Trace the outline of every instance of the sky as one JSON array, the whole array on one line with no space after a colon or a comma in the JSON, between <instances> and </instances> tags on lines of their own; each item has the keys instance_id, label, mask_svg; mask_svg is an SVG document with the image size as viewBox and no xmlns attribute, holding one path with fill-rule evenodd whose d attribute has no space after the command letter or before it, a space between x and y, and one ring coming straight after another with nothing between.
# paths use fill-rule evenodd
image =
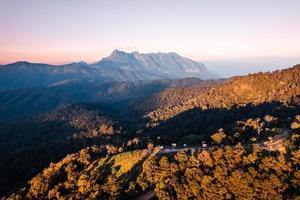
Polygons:
<instances>
[{"instance_id":1,"label":"sky","mask_svg":"<svg viewBox=\"0 0 300 200\"><path fill-rule=\"evenodd\" d=\"M181 55L206 63L215 63L210 66L218 71L223 63L228 63L253 60L256 67L260 65L275 64L279 66L300 61L300 0L225 0L134 0L25 0L0 0L0 64L4 64L22 60L33 62L43 62L53 64L60 64L77 61L95 62L108 55L115 49L127 51L138 51L143 53L152 52L176 52ZM223 70L227 71L233 68L223 66Z\"/></svg>"}]
</instances>

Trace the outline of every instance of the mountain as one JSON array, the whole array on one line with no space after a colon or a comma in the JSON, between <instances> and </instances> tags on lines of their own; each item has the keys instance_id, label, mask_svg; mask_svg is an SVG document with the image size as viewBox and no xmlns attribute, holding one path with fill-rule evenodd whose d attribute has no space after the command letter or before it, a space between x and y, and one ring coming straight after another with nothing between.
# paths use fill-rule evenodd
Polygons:
<instances>
[{"instance_id":1,"label":"mountain","mask_svg":"<svg viewBox=\"0 0 300 200\"><path fill-rule=\"evenodd\" d=\"M115 50L109 57L104 58L99 62L94 65L98 66L103 69L109 68L111 70L113 69L122 71L125 74L121 75L129 80L136 79L141 79L141 77L144 79L169 79L189 77L197 77L203 79L207 79L214 78L214 75L208 72L208 71L203 64L181 56L175 53L154 53L142 54L136 51L131 53L127 53L119 50ZM130 77L128 73L135 78ZM108 73L107 76L111 76Z\"/></svg>"},{"instance_id":2,"label":"mountain","mask_svg":"<svg viewBox=\"0 0 300 200\"><path fill-rule=\"evenodd\" d=\"M0 88L8 89L15 88L25 88L48 87L54 85L85 80L86 81L94 80L99 81L139 81L165 79L173 79L189 77L197 77L203 79L215 78L205 67L203 64L191 60L187 58L182 57L175 53L157 53L141 54L137 52L128 53L117 50L115 50L111 55L98 62L92 64L88 64L84 62L72 63L64 65L52 65L26 62L22 61L6 65L0 66Z\"/></svg>"},{"instance_id":3,"label":"mountain","mask_svg":"<svg viewBox=\"0 0 300 200\"><path fill-rule=\"evenodd\" d=\"M10 64L0 67L0 88L8 89L23 88L37 88L46 87L50 86L54 84L60 84L72 82L84 79L87 80L105 80L105 78L100 76L94 68L87 64L83 63L74 63L66 65L56 66L52 65L35 63L23 62L18 62Z\"/></svg>"}]
</instances>

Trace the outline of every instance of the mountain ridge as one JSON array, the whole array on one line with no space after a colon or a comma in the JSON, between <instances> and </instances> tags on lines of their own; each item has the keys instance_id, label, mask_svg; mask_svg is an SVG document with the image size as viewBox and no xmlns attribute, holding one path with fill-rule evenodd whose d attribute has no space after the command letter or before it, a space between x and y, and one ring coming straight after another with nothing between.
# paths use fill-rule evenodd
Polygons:
<instances>
[{"instance_id":1,"label":"mountain ridge","mask_svg":"<svg viewBox=\"0 0 300 200\"><path fill-rule=\"evenodd\" d=\"M146 116L153 122L163 121L177 115L182 112L195 108L205 109L212 108L228 108L234 106L234 105L239 106L245 105L252 102L255 105L260 103L276 101L285 102L293 98L296 98L300 91L299 83L300 65L296 65L286 69L263 73L262 72L251 74L244 76L236 76L226 80L223 84L218 85L205 91L201 91L198 96L190 99L180 104L173 106L160 109L150 112Z\"/></svg>"},{"instance_id":2,"label":"mountain ridge","mask_svg":"<svg viewBox=\"0 0 300 200\"><path fill-rule=\"evenodd\" d=\"M47 87L61 81L65 81L70 79L83 80L112 81L133 81L148 80L171 79L175 79L191 77L195 77L205 79L215 78L215 76L208 71L203 64L178 55L175 53L156 53L142 54L138 52L127 53L119 50L115 50L108 56L95 63L89 64L82 61L61 65L53 65L41 63L32 63L25 61L20 61L1 66L0 69L0 88L8 88L6 89L37 87Z\"/></svg>"},{"instance_id":3,"label":"mountain ridge","mask_svg":"<svg viewBox=\"0 0 300 200\"><path fill-rule=\"evenodd\" d=\"M149 68L149 69L156 67L160 73L172 73L172 70L167 71L169 67L176 68L181 68L183 72L190 73L195 73L195 76L200 75L196 73L204 72L207 73L207 69L205 68L203 64L181 56L174 52L164 53L160 52L156 53L140 53L136 51L129 53L124 52L119 50L114 50L111 55L107 57L102 59L99 63L102 61L114 61L121 62L126 64L129 63L133 65L137 65L134 69L139 69L137 66L140 66L144 68ZM166 62L168 67L163 66Z\"/></svg>"}]
</instances>

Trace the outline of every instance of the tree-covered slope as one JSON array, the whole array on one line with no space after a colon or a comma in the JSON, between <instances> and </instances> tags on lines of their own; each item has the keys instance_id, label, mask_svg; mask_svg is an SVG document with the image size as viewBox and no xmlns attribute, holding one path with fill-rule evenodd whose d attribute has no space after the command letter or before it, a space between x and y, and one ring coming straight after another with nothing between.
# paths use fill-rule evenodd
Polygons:
<instances>
[{"instance_id":1,"label":"tree-covered slope","mask_svg":"<svg viewBox=\"0 0 300 200\"><path fill-rule=\"evenodd\" d=\"M77 153L69 155L58 163L54 163L28 182L27 186L10 196L10 199L111 199L157 198L162 199L271 199L299 199L300 179L299 163L300 153L299 147L300 141L299 129L300 125L300 117L296 116L289 123L277 121L277 128L288 125L291 131L285 136L274 138L280 145L274 149L265 148L264 145L270 145L268 139L250 144L251 139L244 139L235 144L207 146L206 148L199 148L202 146L184 147L173 150L149 147L143 150L129 151L122 153L112 152L97 146L86 148ZM256 125L248 120L239 128L246 129L252 128L258 135L263 134L268 129L268 125ZM221 143L222 139L231 136L225 133L211 134L212 142ZM240 136L236 135L235 141L239 140ZM278 132L279 136L284 132Z\"/></svg>"},{"instance_id":2,"label":"tree-covered slope","mask_svg":"<svg viewBox=\"0 0 300 200\"><path fill-rule=\"evenodd\" d=\"M294 101L299 101L298 95L300 94L300 64L288 69L275 71L270 73L261 73L251 74L246 76L234 77L219 85L210 89L205 92L203 92L197 96L177 105L158 109L147 114L147 116L151 122L157 122L168 119L182 112L195 108L207 109L208 108L228 108L234 105L242 106L251 103L255 105L266 102L278 101L283 102L289 101L295 98Z\"/></svg>"}]
</instances>

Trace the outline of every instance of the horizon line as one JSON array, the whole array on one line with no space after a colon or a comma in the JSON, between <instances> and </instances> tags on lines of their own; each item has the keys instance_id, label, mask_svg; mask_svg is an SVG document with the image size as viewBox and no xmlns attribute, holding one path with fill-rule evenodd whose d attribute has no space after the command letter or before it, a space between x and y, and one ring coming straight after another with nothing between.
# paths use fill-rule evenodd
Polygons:
<instances>
[{"instance_id":1,"label":"horizon line","mask_svg":"<svg viewBox=\"0 0 300 200\"><path fill-rule=\"evenodd\" d=\"M169 52L157 51L141 52L136 50L134 51L129 51L117 49L114 49L110 54L106 56L102 56L101 58L97 59L70 59L68 62L67 60L63 61L52 61L54 62L49 61L49 59L26 59L18 59L10 61L1 61L1 58L0 61L0 65L7 65L16 63L21 62L26 62L34 64L42 64L55 65L57 66L83 62L90 65L94 63L98 62L105 58L109 57L113 52L118 51L129 54L137 53L142 55L149 54L169 54L174 53L182 57L190 59L197 62L218 62L235 61L255 59L295 59L299 58L300 60L300 56L293 55L291 56L242 56L238 57L226 56L214 56L214 58L198 58L200 59L191 58L191 56L186 56L176 52L177 51L167 51Z\"/></svg>"}]
</instances>

